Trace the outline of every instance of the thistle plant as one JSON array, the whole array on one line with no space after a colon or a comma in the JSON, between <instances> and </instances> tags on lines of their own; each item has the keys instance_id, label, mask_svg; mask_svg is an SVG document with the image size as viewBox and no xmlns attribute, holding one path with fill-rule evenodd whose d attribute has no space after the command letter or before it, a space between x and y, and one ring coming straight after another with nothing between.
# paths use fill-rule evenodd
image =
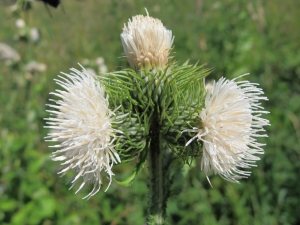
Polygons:
<instances>
[{"instance_id":1,"label":"thistle plant","mask_svg":"<svg viewBox=\"0 0 300 225\"><path fill-rule=\"evenodd\" d=\"M125 186L130 186L142 168L148 169L148 224L165 224L167 201L171 194L171 187L174 182L175 174L180 172L184 164L190 164L197 157L201 158L201 168L207 177L211 174L217 174L229 181L235 182L250 175L250 169L259 158L255 155L265 153L261 147L265 144L258 143L257 138L266 136L264 126L269 125L269 121L260 117L268 112L264 110L259 101L267 99L258 85L245 80L243 76L230 80L223 78L206 88L204 79L211 71L203 65L178 64L170 55L174 38L171 31L166 29L160 20L152 18L148 14L144 16L140 15L134 17L124 26L121 38L125 54L131 68L99 75L91 74L82 67L82 71L72 69L70 74L63 73L56 82L65 90L57 90L51 94L57 97L49 107L50 118L46 118L47 127L51 129L46 139L56 143L52 147L57 149L52 155L54 161L61 161L62 169L59 173L63 175L72 170L74 174L71 187L80 182L78 191L88 184L92 184L92 190L85 198L90 198L100 190L104 176L108 178L109 184L113 182ZM115 164L133 161L137 163L132 173L127 179L121 181L113 177L113 168Z\"/></svg>"}]
</instances>

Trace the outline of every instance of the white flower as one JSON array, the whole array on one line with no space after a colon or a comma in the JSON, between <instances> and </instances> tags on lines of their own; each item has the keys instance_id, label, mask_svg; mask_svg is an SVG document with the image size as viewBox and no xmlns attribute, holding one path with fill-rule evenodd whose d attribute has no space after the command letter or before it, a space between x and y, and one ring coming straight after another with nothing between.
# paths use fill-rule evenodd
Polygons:
<instances>
[{"instance_id":1,"label":"white flower","mask_svg":"<svg viewBox=\"0 0 300 225\"><path fill-rule=\"evenodd\" d=\"M4 60L9 61L9 60L17 62L18 61L21 59L19 54L14 49L8 45L4 43L0 43L0 60Z\"/></svg>"},{"instance_id":2,"label":"white flower","mask_svg":"<svg viewBox=\"0 0 300 225\"><path fill-rule=\"evenodd\" d=\"M82 67L82 72L72 68L70 74L62 73L65 76L59 76L61 80L56 80L57 84L66 90L57 90L51 94L62 99L59 100L51 100L56 104L50 104L51 110L46 110L51 113L52 118L46 118L48 126L45 127L52 129L46 138L51 141L60 143L51 147L59 149L53 153L53 161L62 161L63 168L59 173L64 175L71 170L75 170L75 176L73 180L71 188L82 178L82 183L76 193L90 182L94 185L93 190L84 198L88 198L99 192L102 182L102 173L105 172L108 174L111 184L113 174L112 169L113 164L121 163L119 156L115 150L113 143L119 131L112 128L113 118L114 112L109 109L108 97L105 94L105 88L97 81L95 76L91 75Z\"/></svg>"},{"instance_id":3,"label":"white flower","mask_svg":"<svg viewBox=\"0 0 300 225\"><path fill-rule=\"evenodd\" d=\"M47 66L45 64L36 62L37 61L31 61L25 66L25 70L32 73L35 72L44 72L47 68Z\"/></svg>"},{"instance_id":4,"label":"white flower","mask_svg":"<svg viewBox=\"0 0 300 225\"><path fill-rule=\"evenodd\" d=\"M205 83L205 87L206 91L210 90L212 87L212 82L207 82L209 83Z\"/></svg>"},{"instance_id":5,"label":"white flower","mask_svg":"<svg viewBox=\"0 0 300 225\"><path fill-rule=\"evenodd\" d=\"M33 27L34 28L31 28L29 33L30 39L32 42L36 42L38 41L40 36L39 31L37 28Z\"/></svg>"},{"instance_id":6,"label":"white flower","mask_svg":"<svg viewBox=\"0 0 300 225\"><path fill-rule=\"evenodd\" d=\"M104 58L102 57L97 57L95 60L95 62L98 67L98 71L101 73L107 73L108 71L108 69L106 65L105 64Z\"/></svg>"},{"instance_id":7,"label":"white flower","mask_svg":"<svg viewBox=\"0 0 300 225\"><path fill-rule=\"evenodd\" d=\"M15 21L15 26L18 28L24 28L25 26L26 25L24 20L20 18Z\"/></svg>"},{"instance_id":8,"label":"white flower","mask_svg":"<svg viewBox=\"0 0 300 225\"><path fill-rule=\"evenodd\" d=\"M199 115L202 127L187 131L197 132L197 135L188 142L187 145L196 138L203 142L203 153L201 165L201 169L205 172L207 176L212 173L218 174L229 181L238 183L237 179L249 176L252 172L240 170L254 166L253 163L260 159L254 154L265 154L261 147L265 144L258 143L256 137L266 137L266 134L258 134L265 131L263 127L270 124L268 120L261 118L261 115L268 112L264 110L258 100L267 100L267 98L262 96L263 92L257 85L246 81L235 82L236 79L232 80L228 80L221 78L218 82L214 82L211 88L207 90L205 102L205 107Z\"/></svg>"},{"instance_id":9,"label":"white flower","mask_svg":"<svg viewBox=\"0 0 300 225\"><path fill-rule=\"evenodd\" d=\"M160 20L153 18L149 16L138 15L129 20L127 27L125 24L121 36L121 38L125 54L129 60L130 66L134 69L146 68L149 69L163 69L167 66L169 55L174 39L172 35L172 31L166 29Z\"/></svg>"}]
</instances>

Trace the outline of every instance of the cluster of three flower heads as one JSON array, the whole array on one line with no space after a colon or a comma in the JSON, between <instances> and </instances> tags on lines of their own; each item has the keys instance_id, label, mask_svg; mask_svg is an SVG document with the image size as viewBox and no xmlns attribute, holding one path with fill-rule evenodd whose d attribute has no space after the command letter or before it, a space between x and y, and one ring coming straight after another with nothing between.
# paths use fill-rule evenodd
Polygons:
<instances>
[{"instance_id":1,"label":"cluster of three flower heads","mask_svg":"<svg viewBox=\"0 0 300 225\"><path fill-rule=\"evenodd\" d=\"M93 189L87 197L91 197L99 191L102 184L102 173L107 173L111 184L113 174L112 169L113 165L121 162L122 158L115 148L115 141L123 131L117 129L113 126L116 109L110 109L108 96L104 87L94 74L89 74L83 67L81 71L72 68L70 74L64 74L56 82L65 90L56 90L53 94L60 100L52 100L56 104L49 104L51 117L46 119L47 127L50 131L47 137L48 141L58 142L58 144L50 147L59 148L53 154L53 160L62 162L63 168L59 173L64 174L71 170L76 171L72 182L72 186L82 178L78 191L88 184L93 183ZM242 170L253 166L255 161L260 159L254 154L263 154L262 144L257 142L257 137L265 136L263 127L269 125L269 121L260 116L268 112L264 110L259 101L268 99L263 96L263 91L255 84L245 81L228 80L222 77L219 81L206 85L202 109L197 112L198 127L182 128L181 133L188 133L194 135L183 145L188 146L194 142L200 141L202 146L201 153L201 168L207 176L212 173L220 175L227 180L235 182L240 178L249 176L250 172ZM171 31L166 29L160 21L149 16L137 15L124 26L121 38L125 54L131 67L142 77L147 80L145 76L145 71L155 75L167 75L172 68L169 58L174 38Z\"/></svg>"}]
</instances>

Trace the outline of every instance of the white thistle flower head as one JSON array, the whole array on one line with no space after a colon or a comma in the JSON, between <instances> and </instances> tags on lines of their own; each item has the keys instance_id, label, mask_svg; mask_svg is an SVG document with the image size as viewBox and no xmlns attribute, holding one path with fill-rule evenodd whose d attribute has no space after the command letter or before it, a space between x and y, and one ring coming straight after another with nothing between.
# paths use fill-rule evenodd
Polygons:
<instances>
[{"instance_id":1,"label":"white thistle flower head","mask_svg":"<svg viewBox=\"0 0 300 225\"><path fill-rule=\"evenodd\" d=\"M125 23L121 37L121 38L125 54L129 62L131 67L136 70L143 68L150 70L160 70L165 69L167 65L170 52L174 39L172 35L172 31L165 28L160 20L150 17L147 11L147 16L139 15L132 17L132 20L129 20L127 27Z\"/></svg>"},{"instance_id":2,"label":"white thistle flower head","mask_svg":"<svg viewBox=\"0 0 300 225\"><path fill-rule=\"evenodd\" d=\"M102 173L105 172L108 176L110 180L108 188L112 180L113 173L112 170L113 165L121 162L120 158L114 148L113 143L119 131L112 128L114 112L109 107L108 98L105 94L105 89L96 79L96 75L90 75L83 67L82 72L72 68L70 74L62 73L65 76L58 76L61 78L55 82L65 90L57 90L51 94L62 99L59 100L51 100L56 104L49 104L51 110L47 110L52 117L45 119L47 124L46 128L51 129L47 137L48 141L59 142L59 144L50 147L59 149L53 153L53 161L62 161L63 169L58 173L64 175L69 171L73 170L75 173L71 188L82 178L82 182L76 193L80 190L87 184L92 183L94 189L84 198L88 198L99 192L102 182Z\"/></svg>"},{"instance_id":3,"label":"white thistle flower head","mask_svg":"<svg viewBox=\"0 0 300 225\"><path fill-rule=\"evenodd\" d=\"M213 173L218 174L225 179L232 182L238 183L237 179L243 178L249 176L252 172L240 170L254 166L253 163L260 159L254 154L265 154L261 147L265 144L258 143L256 137L267 137L267 135L260 132L265 132L263 127L270 124L268 120L261 118L261 115L269 112L263 110L260 100L267 100L267 97L261 96L264 92L257 85L246 81L235 82L239 77L230 81L222 77L218 82L214 82L211 88L207 89L207 93L205 101L205 108L200 112L201 128L196 128L187 131L197 132L197 135L188 142L187 145L196 138L203 142L203 154L201 164L201 168L207 176Z\"/></svg>"}]
</instances>

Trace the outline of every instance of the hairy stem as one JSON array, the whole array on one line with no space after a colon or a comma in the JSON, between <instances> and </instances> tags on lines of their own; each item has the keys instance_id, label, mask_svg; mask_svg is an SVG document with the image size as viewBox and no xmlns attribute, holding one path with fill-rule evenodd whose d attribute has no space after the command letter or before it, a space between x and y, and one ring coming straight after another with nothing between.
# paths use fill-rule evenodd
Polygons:
<instances>
[{"instance_id":1,"label":"hairy stem","mask_svg":"<svg viewBox=\"0 0 300 225\"><path fill-rule=\"evenodd\" d=\"M169 190L170 186L167 175L168 167L164 162L165 154L168 154L166 150L163 146L163 141L160 133L160 129L157 116L155 116L151 126L150 134L151 138L150 149L148 154L149 172L149 189L148 212L148 224L153 225L160 225L164 224L166 213L166 203L169 196Z\"/></svg>"}]
</instances>

